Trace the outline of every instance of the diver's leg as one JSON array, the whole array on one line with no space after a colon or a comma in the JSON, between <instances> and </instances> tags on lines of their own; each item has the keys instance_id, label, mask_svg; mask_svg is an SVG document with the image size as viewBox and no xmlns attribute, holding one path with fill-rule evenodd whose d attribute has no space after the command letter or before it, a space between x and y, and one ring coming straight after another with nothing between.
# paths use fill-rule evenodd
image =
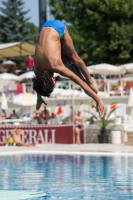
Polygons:
<instances>
[{"instance_id":1,"label":"diver's leg","mask_svg":"<svg viewBox=\"0 0 133 200\"><path fill-rule=\"evenodd\" d=\"M80 130L77 126L75 130L76 134L76 144L81 144L80 141Z\"/></svg>"},{"instance_id":2,"label":"diver's leg","mask_svg":"<svg viewBox=\"0 0 133 200\"><path fill-rule=\"evenodd\" d=\"M61 52L61 56L63 63L65 66L66 67L74 73L81 79L85 82L86 82L86 80L84 76L76 65L72 64L70 60L66 54L65 53L64 49L62 47ZM84 92L86 93L85 89ZM87 94L89 97L88 93Z\"/></svg>"},{"instance_id":3,"label":"diver's leg","mask_svg":"<svg viewBox=\"0 0 133 200\"><path fill-rule=\"evenodd\" d=\"M95 83L94 78L90 76L89 72L83 60L80 58L75 50L71 36L69 34L67 29L65 27L65 32L64 36L61 41L63 48L66 54L69 57L70 61L75 65L70 66L73 67L76 65L82 73L86 80L86 82L91 89L96 93L98 93L97 87L96 87Z\"/></svg>"},{"instance_id":4,"label":"diver's leg","mask_svg":"<svg viewBox=\"0 0 133 200\"><path fill-rule=\"evenodd\" d=\"M65 53L65 51L62 46L61 51L61 56L63 63L65 66L66 67L74 73L80 78L84 81L86 82L86 80L82 73L80 71L77 66L72 63L69 58Z\"/></svg>"}]
</instances>

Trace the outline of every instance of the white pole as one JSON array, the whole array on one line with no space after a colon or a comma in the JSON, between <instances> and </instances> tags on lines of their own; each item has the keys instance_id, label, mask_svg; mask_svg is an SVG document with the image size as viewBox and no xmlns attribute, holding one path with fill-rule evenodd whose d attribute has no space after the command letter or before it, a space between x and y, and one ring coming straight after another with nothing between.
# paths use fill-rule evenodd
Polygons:
<instances>
[{"instance_id":1,"label":"white pole","mask_svg":"<svg viewBox=\"0 0 133 200\"><path fill-rule=\"evenodd\" d=\"M105 76L104 81L104 91L106 94L107 90L106 86L107 82L107 78Z\"/></svg>"},{"instance_id":2,"label":"white pole","mask_svg":"<svg viewBox=\"0 0 133 200\"><path fill-rule=\"evenodd\" d=\"M110 86L109 83L109 79L107 79L107 94L109 95Z\"/></svg>"},{"instance_id":3,"label":"white pole","mask_svg":"<svg viewBox=\"0 0 133 200\"><path fill-rule=\"evenodd\" d=\"M133 107L131 107L131 116L133 120Z\"/></svg>"},{"instance_id":4,"label":"white pole","mask_svg":"<svg viewBox=\"0 0 133 200\"><path fill-rule=\"evenodd\" d=\"M123 88L122 90L123 86L122 85L121 74L119 74L120 80L121 92L121 96L123 96Z\"/></svg>"},{"instance_id":5,"label":"white pole","mask_svg":"<svg viewBox=\"0 0 133 200\"><path fill-rule=\"evenodd\" d=\"M74 115L73 117L74 113L74 95L73 93L72 95L72 105L73 111L72 116L73 130L73 144L75 144L75 132L73 119ZM73 92L74 93L74 89Z\"/></svg>"},{"instance_id":6,"label":"white pole","mask_svg":"<svg viewBox=\"0 0 133 200\"><path fill-rule=\"evenodd\" d=\"M71 89L71 82L69 80L69 89Z\"/></svg>"}]
</instances>

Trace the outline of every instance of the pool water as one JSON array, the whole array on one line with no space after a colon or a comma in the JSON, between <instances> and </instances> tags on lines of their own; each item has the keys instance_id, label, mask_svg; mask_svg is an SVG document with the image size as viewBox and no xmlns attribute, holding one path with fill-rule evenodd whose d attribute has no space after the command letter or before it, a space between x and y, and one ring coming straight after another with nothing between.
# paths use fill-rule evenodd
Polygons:
<instances>
[{"instance_id":1,"label":"pool water","mask_svg":"<svg viewBox=\"0 0 133 200\"><path fill-rule=\"evenodd\" d=\"M76 155L72 156L60 155L42 155L32 154L30 155L22 155L4 156L0 156L0 190L28 190L47 191L49 196L48 198L43 197L35 198L33 199L38 200L43 200L47 199L52 200L102 200L128 200L133 199L133 157L121 156L86 156Z\"/></svg>"}]
</instances>

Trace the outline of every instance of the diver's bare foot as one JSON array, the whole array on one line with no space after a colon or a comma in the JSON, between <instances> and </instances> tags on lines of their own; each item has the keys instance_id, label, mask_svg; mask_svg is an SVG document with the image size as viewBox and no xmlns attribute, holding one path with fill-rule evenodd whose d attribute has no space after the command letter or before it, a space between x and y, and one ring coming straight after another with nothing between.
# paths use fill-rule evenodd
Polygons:
<instances>
[{"instance_id":1,"label":"diver's bare foot","mask_svg":"<svg viewBox=\"0 0 133 200\"><path fill-rule=\"evenodd\" d=\"M43 102L46 106L47 104L42 97L37 97L37 99L36 110L39 110Z\"/></svg>"},{"instance_id":2,"label":"diver's bare foot","mask_svg":"<svg viewBox=\"0 0 133 200\"><path fill-rule=\"evenodd\" d=\"M92 90L97 94L98 93L98 89L97 88L93 77L92 76L89 84L89 85Z\"/></svg>"}]
</instances>

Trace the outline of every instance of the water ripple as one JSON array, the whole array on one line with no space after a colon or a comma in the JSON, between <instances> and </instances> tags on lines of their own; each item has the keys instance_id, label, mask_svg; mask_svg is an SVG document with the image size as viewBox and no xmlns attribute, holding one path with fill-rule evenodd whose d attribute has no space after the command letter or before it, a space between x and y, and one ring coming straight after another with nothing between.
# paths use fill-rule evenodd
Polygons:
<instances>
[{"instance_id":1,"label":"water ripple","mask_svg":"<svg viewBox=\"0 0 133 200\"><path fill-rule=\"evenodd\" d=\"M0 159L1 166L0 175L0 190L29 190L46 191L49 195L48 200L89 200L128 200L133 199L133 157L125 157L89 156L82 156L78 155L74 156L58 155L17 155L15 156L1 156ZM36 200L40 200L45 198L36 198Z\"/></svg>"}]
</instances>

